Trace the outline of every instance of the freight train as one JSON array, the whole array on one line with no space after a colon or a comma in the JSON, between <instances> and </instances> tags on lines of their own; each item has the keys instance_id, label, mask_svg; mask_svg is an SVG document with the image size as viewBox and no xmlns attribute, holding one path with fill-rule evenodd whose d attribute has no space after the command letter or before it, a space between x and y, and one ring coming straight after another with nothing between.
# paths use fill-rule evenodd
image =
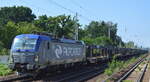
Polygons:
<instances>
[{"instance_id":1,"label":"freight train","mask_svg":"<svg viewBox=\"0 0 150 82\"><path fill-rule=\"evenodd\" d=\"M52 36L45 33L40 33L36 32L38 33L28 34L24 34L18 35L15 37L11 48L9 62L9 67L12 69L17 71L19 73L17 74L32 73L36 73L40 71L41 70L49 68L50 70L54 70L62 68L66 68L72 66L74 66L78 64L82 64L95 63L100 61L103 60L111 59L114 55L119 56L125 56L130 55L143 54L147 52L148 51L138 49L120 48L107 46L107 47L96 45L87 45L82 41L78 41L69 39L61 38L56 38Z\"/></svg>"}]
</instances>

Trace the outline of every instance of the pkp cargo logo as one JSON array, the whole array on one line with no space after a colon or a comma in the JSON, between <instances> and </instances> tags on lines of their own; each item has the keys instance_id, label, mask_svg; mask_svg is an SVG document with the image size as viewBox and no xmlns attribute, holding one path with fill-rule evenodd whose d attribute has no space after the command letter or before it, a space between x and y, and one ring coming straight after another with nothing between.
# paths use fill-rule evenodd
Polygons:
<instances>
[{"instance_id":1,"label":"pkp cargo logo","mask_svg":"<svg viewBox=\"0 0 150 82\"><path fill-rule=\"evenodd\" d=\"M55 48L55 53L57 58L60 58L60 55L62 55L62 47L60 45L56 45Z\"/></svg>"}]
</instances>

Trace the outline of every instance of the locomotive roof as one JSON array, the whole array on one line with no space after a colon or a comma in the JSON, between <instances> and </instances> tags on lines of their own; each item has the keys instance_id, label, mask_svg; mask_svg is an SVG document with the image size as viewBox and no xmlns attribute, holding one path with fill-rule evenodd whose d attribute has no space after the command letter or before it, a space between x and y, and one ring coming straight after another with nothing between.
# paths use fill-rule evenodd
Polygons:
<instances>
[{"instance_id":1,"label":"locomotive roof","mask_svg":"<svg viewBox=\"0 0 150 82\"><path fill-rule=\"evenodd\" d=\"M31 34L20 34L22 35L18 35L14 38L24 38L28 37L29 38L33 38L38 39L39 38L43 40L51 40L51 38L47 36L43 35Z\"/></svg>"},{"instance_id":2,"label":"locomotive roof","mask_svg":"<svg viewBox=\"0 0 150 82\"><path fill-rule=\"evenodd\" d=\"M68 39L63 38L59 39L56 39L50 36L45 35L31 34L20 34L22 35L18 35L14 38L27 38L25 37L30 38L32 38L44 40L48 40L57 41L65 43L76 43L85 44L81 41L79 41Z\"/></svg>"}]
</instances>

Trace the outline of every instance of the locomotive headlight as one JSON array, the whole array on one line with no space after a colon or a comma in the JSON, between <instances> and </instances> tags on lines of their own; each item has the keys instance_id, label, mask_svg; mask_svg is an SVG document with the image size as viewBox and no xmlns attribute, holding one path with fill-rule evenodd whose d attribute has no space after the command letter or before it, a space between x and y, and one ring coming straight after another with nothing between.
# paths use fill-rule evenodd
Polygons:
<instances>
[{"instance_id":1,"label":"locomotive headlight","mask_svg":"<svg viewBox=\"0 0 150 82\"><path fill-rule=\"evenodd\" d=\"M34 60L36 61L34 62L38 62L38 55L36 55Z\"/></svg>"}]
</instances>

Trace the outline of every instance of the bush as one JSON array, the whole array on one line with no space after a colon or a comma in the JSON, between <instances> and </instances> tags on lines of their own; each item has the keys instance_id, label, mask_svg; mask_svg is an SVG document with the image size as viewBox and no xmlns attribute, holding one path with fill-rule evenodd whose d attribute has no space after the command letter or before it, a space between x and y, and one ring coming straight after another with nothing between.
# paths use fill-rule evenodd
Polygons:
<instances>
[{"instance_id":1,"label":"bush","mask_svg":"<svg viewBox=\"0 0 150 82\"><path fill-rule=\"evenodd\" d=\"M120 69L125 68L130 64L136 61L136 58L129 59L128 61L119 61L114 58L116 57L113 57L112 63L111 61L108 65L110 67L106 69L104 73L105 74L109 76L113 74L115 72L120 71Z\"/></svg>"},{"instance_id":2,"label":"bush","mask_svg":"<svg viewBox=\"0 0 150 82\"><path fill-rule=\"evenodd\" d=\"M4 48L0 50L0 55L9 55L9 50L5 48Z\"/></svg>"},{"instance_id":3,"label":"bush","mask_svg":"<svg viewBox=\"0 0 150 82\"><path fill-rule=\"evenodd\" d=\"M13 71L10 69L9 69L7 65L1 64L0 65L0 76L5 76L11 74L12 74Z\"/></svg>"},{"instance_id":4,"label":"bush","mask_svg":"<svg viewBox=\"0 0 150 82\"><path fill-rule=\"evenodd\" d=\"M109 76L112 75L113 71L111 68L107 68L109 69L106 69L104 73Z\"/></svg>"},{"instance_id":5,"label":"bush","mask_svg":"<svg viewBox=\"0 0 150 82\"><path fill-rule=\"evenodd\" d=\"M0 50L3 49L3 44L0 40Z\"/></svg>"}]
</instances>

